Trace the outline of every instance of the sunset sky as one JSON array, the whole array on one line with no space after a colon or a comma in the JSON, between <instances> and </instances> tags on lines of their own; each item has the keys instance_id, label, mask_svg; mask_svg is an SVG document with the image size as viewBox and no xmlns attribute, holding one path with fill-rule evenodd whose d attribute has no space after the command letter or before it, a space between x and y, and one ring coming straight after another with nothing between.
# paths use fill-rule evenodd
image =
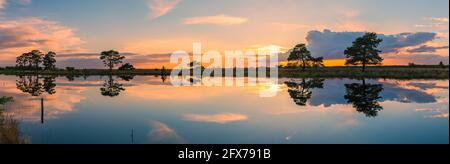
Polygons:
<instances>
[{"instance_id":1,"label":"sunset sky","mask_svg":"<svg viewBox=\"0 0 450 164\"><path fill-rule=\"evenodd\" d=\"M192 42L202 42L204 51L215 50L222 52L229 50L246 50L269 46L279 46L286 50L298 43L306 43L314 56L323 56L327 59L338 62L344 58L343 51L356 37L360 36L366 31L377 32L384 41L381 47L386 65L415 63L426 64L449 63L449 0L443 0L243 0L0 0L0 66L14 65L15 57L27 51L38 49L45 51L51 50L58 53L58 67L74 66L81 68L98 68L102 66L98 59L98 55L101 51L115 49L127 56L128 61L141 68L158 68L168 63L170 53L180 50L192 51Z\"/></svg>"}]
</instances>

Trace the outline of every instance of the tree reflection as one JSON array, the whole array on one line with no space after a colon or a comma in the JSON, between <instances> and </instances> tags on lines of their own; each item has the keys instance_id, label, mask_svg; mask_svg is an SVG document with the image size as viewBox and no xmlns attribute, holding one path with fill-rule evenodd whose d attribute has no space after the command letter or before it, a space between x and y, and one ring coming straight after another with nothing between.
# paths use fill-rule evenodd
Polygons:
<instances>
[{"instance_id":1,"label":"tree reflection","mask_svg":"<svg viewBox=\"0 0 450 164\"><path fill-rule=\"evenodd\" d=\"M362 84L357 83L349 84L345 84L346 88L347 94L345 98L348 102L353 104L353 106L358 112L363 113L368 117L374 117L378 116L378 112L384 109L383 108L379 103L378 100L381 99L380 94L383 90L383 85L379 84L366 84L366 83L365 79L362 79Z\"/></svg>"},{"instance_id":2,"label":"tree reflection","mask_svg":"<svg viewBox=\"0 0 450 164\"><path fill-rule=\"evenodd\" d=\"M45 92L46 92L51 95L56 93L55 86L56 88L55 78L53 77L44 77L43 83L45 84L43 85Z\"/></svg>"},{"instance_id":3,"label":"tree reflection","mask_svg":"<svg viewBox=\"0 0 450 164\"><path fill-rule=\"evenodd\" d=\"M75 81L76 76L74 75L66 75L66 79L70 82Z\"/></svg>"},{"instance_id":4,"label":"tree reflection","mask_svg":"<svg viewBox=\"0 0 450 164\"><path fill-rule=\"evenodd\" d=\"M55 81L55 77L50 76L48 77L44 77L42 78L37 75L33 76L19 76L19 80L16 81L17 90L18 89L22 91L22 92L30 94L32 96L39 96L46 92L47 93L51 95L56 93L55 87L56 87ZM40 80L43 79L42 81Z\"/></svg>"},{"instance_id":5,"label":"tree reflection","mask_svg":"<svg viewBox=\"0 0 450 164\"><path fill-rule=\"evenodd\" d=\"M163 74L162 76L161 74L161 79L164 84L167 80L167 75Z\"/></svg>"},{"instance_id":6,"label":"tree reflection","mask_svg":"<svg viewBox=\"0 0 450 164\"><path fill-rule=\"evenodd\" d=\"M16 81L16 85L18 89L25 93L27 93L34 97L36 97L40 96L45 93L52 95L56 93L56 88L55 90L56 85L54 76L49 76L41 77L38 75L32 75L30 76L19 76L19 80ZM42 97L40 98L41 116L41 123L44 124L44 98Z\"/></svg>"},{"instance_id":7,"label":"tree reflection","mask_svg":"<svg viewBox=\"0 0 450 164\"><path fill-rule=\"evenodd\" d=\"M3 113L6 109L6 105L9 103L13 102L13 98L11 97L0 97L0 144L24 144L28 143L28 140L21 137L19 126L19 121L16 120L10 116L9 116Z\"/></svg>"},{"instance_id":8,"label":"tree reflection","mask_svg":"<svg viewBox=\"0 0 450 164\"><path fill-rule=\"evenodd\" d=\"M290 96L298 106L306 106L309 99L311 99L312 95L312 89L319 88L323 89L324 85L324 79L312 79L306 80L308 79L303 78L301 82L289 81L284 83L289 87L288 91Z\"/></svg>"},{"instance_id":9,"label":"tree reflection","mask_svg":"<svg viewBox=\"0 0 450 164\"><path fill-rule=\"evenodd\" d=\"M135 76L133 75L122 75L118 76L119 78L125 81L129 81L133 80Z\"/></svg>"},{"instance_id":10,"label":"tree reflection","mask_svg":"<svg viewBox=\"0 0 450 164\"><path fill-rule=\"evenodd\" d=\"M123 84L117 83L112 76L109 76L109 79L104 82L103 87L99 90L101 90L101 94L104 96L114 97L119 96L122 91L125 91L124 87L123 89Z\"/></svg>"}]
</instances>

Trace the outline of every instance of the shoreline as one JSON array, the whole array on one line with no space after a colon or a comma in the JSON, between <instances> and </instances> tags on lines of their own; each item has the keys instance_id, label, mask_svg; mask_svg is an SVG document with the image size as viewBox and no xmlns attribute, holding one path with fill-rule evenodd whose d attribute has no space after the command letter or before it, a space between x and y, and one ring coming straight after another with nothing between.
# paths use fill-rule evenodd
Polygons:
<instances>
[{"instance_id":1,"label":"shoreline","mask_svg":"<svg viewBox=\"0 0 450 164\"><path fill-rule=\"evenodd\" d=\"M449 79L449 68L435 67L411 67L403 66L405 67L397 66L393 67L387 66L380 66L378 67L369 67L366 72L362 72L360 67L337 67L315 68L310 68L305 71L302 71L297 68L280 68L278 72L280 78L375 78L398 79ZM38 75L61 76L107 76L111 75L116 76L162 76L162 69L139 69L128 71L113 70L112 74L108 69L81 69L68 71L68 70L39 71L39 72L34 71L12 70L4 69L0 71L0 75L14 75L18 76L23 75ZM167 76L170 76L171 69L167 69ZM248 74L248 71L246 68L245 72L246 78ZM222 70L225 72L226 68ZM224 77L225 73L223 73Z\"/></svg>"}]
</instances>

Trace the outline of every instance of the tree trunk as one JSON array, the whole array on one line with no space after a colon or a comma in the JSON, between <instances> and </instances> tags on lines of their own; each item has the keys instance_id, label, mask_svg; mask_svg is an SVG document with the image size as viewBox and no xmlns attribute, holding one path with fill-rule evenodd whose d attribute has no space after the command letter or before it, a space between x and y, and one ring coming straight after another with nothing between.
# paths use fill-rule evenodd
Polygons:
<instances>
[{"instance_id":1,"label":"tree trunk","mask_svg":"<svg viewBox=\"0 0 450 164\"><path fill-rule=\"evenodd\" d=\"M366 64L364 60L363 65L363 72L367 71L366 70Z\"/></svg>"},{"instance_id":2,"label":"tree trunk","mask_svg":"<svg viewBox=\"0 0 450 164\"><path fill-rule=\"evenodd\" d=\"M303 61L303 71L306 71L306 63L307 62Z\"/></svg>"},{"instance_id":3,"label":"tree trunk","mask_svg":"<svg viewBox=\"0 0 450 164\"><path fill-rule=\"evenodd\" d=\"M44 100L45 99L41 98L41 124L44 124Z\"/></svg>"},{"instance_id":4,"label":"tree trunk","mask_svg":"<svg viewBox=\"0 0 450 164\"><path fill-rule=\"evenodd\" d=\"M366 70L366 66L367 54L366 50L365 49L364 53L363 62L363 72L367 71Z\"/></svg>"},{"instance_id":5,"label":"tree trunk","mask_svg":"<svg viewBox=\"0 0 450 164\"><path fill-rule=\"evenodd\" d=\"M113 67L111 60L109 66L110 72L112 75L112 71Z\"/></svg>"},{"instance_id":6,"label":"tree trunk","mask_svg":"<svg viewBox=\"0 0 450 164\"><path fill-rule=\"evenodd\" d=\"M303 73L306 69L306 65L304 60L301 60L302 65L301 66Z\"/></svg>"}]
</instances>

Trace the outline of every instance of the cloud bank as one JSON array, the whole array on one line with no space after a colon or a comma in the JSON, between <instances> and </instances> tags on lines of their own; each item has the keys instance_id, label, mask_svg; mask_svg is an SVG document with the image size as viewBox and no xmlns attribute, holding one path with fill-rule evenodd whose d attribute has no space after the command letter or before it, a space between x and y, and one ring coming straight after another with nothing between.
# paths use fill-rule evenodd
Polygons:
<instances>
[{"instance_id":1,"label":"cloud bank","mask_svg":"<svg viewBox=\"0 0 450 164\"><path fill-rule=\"evenodd\" d=\"M443 46L433 47L435 46L422 45L422 46L415 48L406 50L408 51L406 52L415 53L423 53L428 52L433 53L438 51L439 50L443 49L447 49L450 47L448 46Z\"/></svg>"},{"instance_id":2,"label":"cloud bank","mask_svg":"<svg viewBox=\"0 0 450 164\"><path fill-rule=\"evenodd\" d=\"M39 49L45 51L54 51L58 53L72 53L82 51L81 45L84 43L80 38L76 36L74 29L64 26L57 22L39 18L22 18L24 19L8 20L0 20L0 55L2 59L14 59L19 54L35 49Z\"/></svg>"},{"instance_id":3,"label":"cloud bank","mask_svg":"<svg viewBox=\"0 0 450 164\"><path fill-rule=\"evenodd\" d=\"M308 47L311 51L314 56L323 56L328 59L334 59L345 58L344 52L347 47L351 46L353 41L357 38L364 35L364 32L334 32L330 30L325 30L323 31L310 31L307 36ZM419 46L434 40L437 39L437 33L427 32L419 32L415 33L402 33L393 35L389 35L379 34L379 36L383 41L379 48L385 53L397 53L405 48Z\"/></svg>"}]
</instances>

